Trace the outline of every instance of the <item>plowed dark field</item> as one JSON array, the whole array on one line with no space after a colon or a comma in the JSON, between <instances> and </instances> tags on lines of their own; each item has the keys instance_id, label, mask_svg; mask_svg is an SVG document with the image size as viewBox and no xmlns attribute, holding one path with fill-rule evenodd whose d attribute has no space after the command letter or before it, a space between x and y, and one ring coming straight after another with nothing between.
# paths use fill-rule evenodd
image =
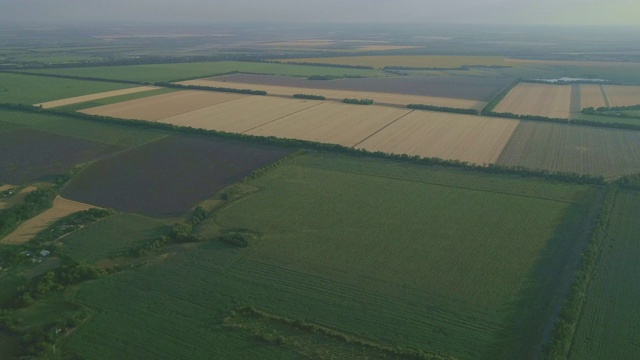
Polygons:
<instances>
[{"instance_id":1,"label":"plowed dark field","mask_svg":"<svg viewBox=\"0 0 640 360\"><path fill-rule=\"evenodd\" d=\"M78 201L119 210L155 216L167 216L184 214L201 201L214 195L224 188L248 175L254 170L265 166L289 154L291 151L264 146L219 139L214 139L195 136L178 135L168 137L93 164L73 178L62 191L64 197Z\"/></svg>"}]
</instances>

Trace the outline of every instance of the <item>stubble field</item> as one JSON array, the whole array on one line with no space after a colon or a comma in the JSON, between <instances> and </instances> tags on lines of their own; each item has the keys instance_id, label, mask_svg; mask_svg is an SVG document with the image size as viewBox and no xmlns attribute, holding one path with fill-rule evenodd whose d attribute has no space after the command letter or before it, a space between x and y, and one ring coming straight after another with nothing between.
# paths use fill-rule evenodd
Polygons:
<instances>
[{"instance_id":1,"label":"stubble field","mask_svg":"<svg viewBox=\"0 0 640 360\"><path fill-rule=\"evenodd\" d=\"M495 107L494 111L500 113L511 113L521 115L530 115L547 117L568 119L570 117L571 85L551 85L532 83L520 83Z\"/></svg>"},{"instance_id":2,"label":"stubble field","mask_svg":"<svg viewBox=\"0 0 640 360\"><path fill-rule=\"evenodd\" d=\"M149 86L138 87L119 90L98 93L69 98L37 104L34 106L40 106L43 108L52 108L70 105L85 102L112 97L149 91L155 90L160 88Z\"/></svg>"}]
</instances>

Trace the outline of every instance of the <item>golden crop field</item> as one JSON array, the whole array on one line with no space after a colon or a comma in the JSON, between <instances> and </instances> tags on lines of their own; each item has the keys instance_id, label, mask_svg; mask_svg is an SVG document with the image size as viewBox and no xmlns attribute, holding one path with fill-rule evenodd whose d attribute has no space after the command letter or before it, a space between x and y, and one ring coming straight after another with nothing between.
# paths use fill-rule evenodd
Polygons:
<instances>
[{"instance_id":1,"label":"golden crop field","mask_svg":"<svg viewBox=\"0 0 640 360\"><path fill-rule=\"evenodd\" d=\"M250 96L245 98L187 112L157 120L160 122L183 126L188 126L213 130L242 133L271 121L279 119L300 111L323 104L322 102L307 100L284 99L261 96Z\"/></svg>"},{"instance_id":2,"label":"golden crop field","mask_svg":"<svg viewBox=\"0 0 640 360\"><path fill-rule=\"evenodd\" d=\"M20 244L30 240L41 231L45 229L54 222L64 217L79 211L83 211L92 208L96 208L96 206L81 203L65 199L59 196L54 199L52 208L24 222L13 232L2 239L1 243L14 244Z\"/></svg>"},{"instance_id":3,"label":"golden crop field","mask_svg":"<svg viewBox=\"0 0 640 360\"><path fill-rule=\"evenodd\" d=\"M381 151L389 153L395 153L460 160L478 164L495 163L520 122L516 120L473 116L458 114L421 111L415 111L385 128L356 147L372 151Z\"/></svg>"},{"instance_id":4,"label":"golden crop field","mask_svg":"<svg viewBox=\"0 0 640 360\"><path fill-rule=\"evenodd\" d=\"M296 87L278 86L257 84L239 83L220 81L216 81L215 78L185 81L178 83L184 85L190 85L216 87L224 87L238 89L262 90L272 95L292 96L299 93L316 95L320 95L333 100L341 100L345 98L361 98L372 99L375 103L397 105L420 104L427 104L437 106L470 109L481 109L485 103L480 101L473 100L439 97L400 94L363 91L340 90Z\"/></svg>"},{"instance_id":5,"label":"golden crop field","mask_svg":"<svg viewBox=\"0 0 640 360\"><path fill-rule=\"evenodd\" d=\"M365 106L356 106L337 103L324 103L322 104L264 125L248 132L248 134L264 136L272 136L338 144L346 146L352 146L394 121L408 114L411 111L387 107Z\"/></svg>"},{"instance_id":6,"label":"golden crop field","mask_svg":"<svg viewBox=\"0 0 640 360\"><path fill-rule=\"evenodd\" d=\"M608 85L605 87L610 99L611 106L625 106L640 105L640 86L626 86Z\"/></svg>"},{"instance_id":7,"label":"golden crop field","mask_svg":"<svg viewBox=\"0 0 640 360\"><path fill-rule=\"evenodd\" d=\"M486 66L499 65L506 66L505 58L500 56L465 56L415 55L402 56L387 55L383 56L360 56L294 59L278 60L285 62L299 62L346 65L365 66L370 66L376 68L381 68L390 66L425 68L453 68L465 65L482 65Z\"/></svg>"},{"instance_id":8,"label":"golden crop field","mask_svg":"<svg viewBox=\"0 0 640 360\"><path fill-rule=\"evenodd\" d=\"M119 90L104 92L93 94L69 98L53 101L43 103L35 104L35 106L40 106L43 108L52 108L85 102L95 100L118 96L154 90L159 89L158 87L150 86L144 86L140 87L137 87Z\"/></svg>"},{"instance_id":9,"label":"golden crop field","mask_svg":"<svg viewBox=\"0 0 640 360\"><path fill-rule=\"evenodd\" d=\"M248 95L216 92L198 91L180 91L112 104L84 110L82 112L89 114L115 117L131 119L150 120L157 120L226 102L243 98Z\"/></svg>"},{"instance_id":10,"label":"golden crop field","mask_svg":"<svg viewBox=\"0 0 640 360\"><path fill-rule=\"evenodd\" d=\"M597 108L607 106L603 94L603 90L601 85L584 84L580 85L581 97L581 104L582 108L586 108L590 107Z\"/></svg>"},{"instance_id":11,"label":"golden crop field","mask_svg":"<svg viewBox=\"0 0 640 360\"><path fill-rule=\"evenodd\" d=\"M563 118L568 119L570 115L571 89L571 85L552 85L532 83L520 83L513 89L509 93L496 107L494 111L500 113L510 113L522 115L530 115L554 118Z\"/></svg>"}]
</instances>

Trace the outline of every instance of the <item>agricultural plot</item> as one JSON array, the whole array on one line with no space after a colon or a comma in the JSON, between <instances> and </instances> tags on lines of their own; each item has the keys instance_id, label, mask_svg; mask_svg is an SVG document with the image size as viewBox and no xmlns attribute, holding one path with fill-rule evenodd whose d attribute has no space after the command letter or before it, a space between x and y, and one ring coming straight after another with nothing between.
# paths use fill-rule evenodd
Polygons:
<instances>
[{"instance_id":1,"label":"agricultural plot","mask_svg":"<svg viewBox=\"0 0 640 360\"><path fill-rule=\"evenodd\" d=\"M60 175L75 165L87 162L97 158L105 156L117 150L117 147L102 144L85 140L27 129L18 129L0 133L0 181L17 184L36 181L45 180L49 177Z\"/></svg>"},{"instance_id":2,"label":"agricultural plot","mask_svg":"<svg viewBox=\"0 0 640 360\"><path fill-rule=\"evenodd\" d=\"M253 96L221 104L162 119L158 122L229 132L243 133L268 123L295 113L320 105L320 102L303 100L281 99L259 96Z\"/></svg>"},{"instance_id":3,"label":"agricultural plot","mask_svg":"<svg viewBox=\"0 0 640 360\"><path fill-rule=\"evenodd\" d=\"M515 131L498 160L497 164L512 166L522 166L534 169L543 169L552 171L571 172L582 174L601 175L611 178L640 171L640 132L635 131L535 122L528 122L522 121Z\"/></svg>"},{"instance_id":4,"label":"agricultural plot","mask_svg":"<svg viewBox=\"0 0 640 360\"><path fill-rule=\"evenodd\" d=\"M640 333L637 325L640 321L640 315L637 310L637 305L640 301L640 289L637 278L640 267L637 260L640 255L640 245L638 238L640 227L638 220L640 213L640 193L620 190L609 219L608 235L586 295L586 303L575 334L570 359L632 359L637 357L640 344Z\"/></svg>"},{"instance_id":5,"label":"agricultural plot","mask_svg":"<svg viewBox=\"0 0 640 360\"><path fill-rule=\"evenodd\" d=\"M473 100L488 102L514 80L509 78L494 78L426 76L345 79L329 80L312 80L294 77L244 74L233 74L211 78L212 81L246 84L245 87L253 88L260 85L265 85L292 88L298 88L301 93L305 89L310 89L306 92L314 92L311 90L339 90L389 93L407 95Z\"/></svg>"},{"instance_id":6,"label":"agricultural plot","mask_svg":"<svg viewBox=\"0 0 640 360\"><path fill-rule=\"evenodd\" d=\"M606 91L608 94L611 102L611 106L627 106L640 105L640 86L622 86L606 85Z\"/></svg>"},{"instance_id":7,"label":"agricultural plot","mask_svg":"<svg viewBox=\"0 0 640 360\"><path fill-rule=\"evenodd\" d=\"M85 102L101 99L118 96L143 92L154 90L159 88L148 86L141 86L143 87L138 87L98 93L94 94L86 95L64 99L48 102L37 104L34 106L39 106L43 108L52 108Z\"/></svg>"},{"instance_id":8,"label":"agricultural plot","mask_svg":"<svg viewBox=\"0 0 640 360\"><path fill-rule=\"evenodd\" d=\"M132 119L149 120L157 120L185 113L218 104L246 97L246 95L227 93L200 91L180 91L112 104L96 107L81 111L88 114Z\"/></svg>"},{"instance_id":9,"label":"agricultural plot","mask_svg":"<svg viewBox=\"0 0 640 360\"><path fill-rule=\"evenodd\" d=\"M58 196L54 199L52 208L51 208L36 216L24 222L13 232L3 238L1 242L7 244L19 244L27 242L35 237L40 232L56 221L75 212L87 210L96 206L94 206L65 199Z\"/></svg>"},{"instance_id":10,"label":"agricultural plot","mask_svg":"<svg viewBox=\"0 0 640 360\"><path fill-rule=\"evenodd\" d=\"M567 119L570 117L571 85L552 85L532 83L520 83L495 107L494 111L500 113L511 113L521 115L530 115L554 118L562 118Z\"/></svg>"},{"instance_id":11,"label":"agricultural plot","mask_svg":"<svg viewBox=\"0 0 640 360\"><path fill-rule=\"evenodd\" d=\"M592 85L582 84L580 86L581 94L581 98L582 108L590 108L588 107L596 108L608 106L608 99L605 99L604 95L606 90L603 89L603 85Z\"/></svg>"},{"instance_id":12,"label":"agricultural plot","mask_svg":"<svg viewBox=\"0 0 640 360\"><path fill-rule=\"evenodd\" d=\"M464 161L480 164L488 164L493 163L497 160L519 123L517 120L469 116L457 114L420 111L414 111L363 141L356 146L371 151L380 151L390 153L417 155L423 157L437 157Z\"/></svg>"},{"instance_id":13,"label":"agricultural plot","mask_svg":"<svg viewBox=\"0 0 640 360\"><path fill-rule=\"evenodd\" d=\"M506 66L505 58L497 56L441 56L437 55L419 56L404 56L382 55L380 56L356 56L340 57L310 58L279 60L285 62L335 64L346 65L369 66L379 68L395 66L400 67L429 68L453 68L468 65L497 66Z\"/></svg>"},{"instance_id":14,"label":"agricultural plot","mask_svg":"<svg viewBox=\"0 0 640 360\"><path fill-rule=\"evenodd\" d=\"M211 197L224 188L241 179L252 171L267 165L290 153L290 151L257 145L252 145L221 139L213 139L194 136L174 135L97 162L93 164L72 178L62 191L62 196L78 201L135 213L160 216L179 215L183 214L205 199Z\"/></svg>"},{"instance_id":15,"label":"agricultural plot","mask_svg":"<svg viewBox=\"0 0 640 360\"><path fill-rule=\"evenodd\" d=\"M445 107L464 108L480 109L484 104L484 102L473 100L426 96L398 94L386 92L378 92L324 89L317 89L264 85L257 85L253 86L245 83L237 83L222 81L216 81L215 78L209 79L193 80L182 82L179 84L189 85L216 87L225 87L237 89L245 89L250 86L254 90L262 90L272 95L291 96L295 94L312 92L313 95L320 95L332 100L341 100L345 98L360 98L371 99L378 103L397 105L420 104L426 104Z\"/></svg>"},{"instance_id":16,"label":"agricultural plot","mask_svg":"<svg viewBox=\"0 0 640 360\"><path fill-rule=\"evenodd\" d=\"M30 104L39 103L96 93L125 89L134 87L134 85L101 82L67 79L24 75L8 73L0 73L0 103L11 103Z\"/></svg>"},{"instance_id":17,"label":"agricultural plot","mask_svg":"<svg viewBox=\"0 0 640 360\"><path fill-rule=\"evenodd\" d=\"M327 358L354 348L344 341L306 332L268 320L231 313L241 305L254 306L271 314L321 325L380 345L409 347L463 359L529 358L554 307L549 300L556 287L552 285L560 273L573 271L561 268L567 259L560 249L580 226L580 216L568 216L575 208L583 206L589 187L422 167L375 160L316 155L299 157L249 183L263 190L220 209L211 220L222 228L250 228L263 234L242 251L217 242L172 251L137 269L80 285L74 299L96 312L64 342L63 349L88 359L137 358L269 358L292 359L320 353ZM284 334L283 342L269 347L255 339L273 333ZM537 268L542 260L557 259L554 266ZM246 324L245 328L226 325L232 323ZM174 331L188 326L190 332ZM366 358L356 353L348 358Z\"/></svg>"},{"instance_id":18,"label":"agricultural plot","mask_svg":"<svg viewBox=\"0 0 640 360\"><path fill-rule=\"evenodd\" d=\"M269 136L274 136L282 138L292 138L327 143L334 143L346 146L351 146L355 145L377 131L408 114L411 111L393 108L364 106L353 106L344 104L328 103L323 103L306 110L285 117L276 121L271 122L247 132L252 135Z\"/></svg>"}]
</instances>

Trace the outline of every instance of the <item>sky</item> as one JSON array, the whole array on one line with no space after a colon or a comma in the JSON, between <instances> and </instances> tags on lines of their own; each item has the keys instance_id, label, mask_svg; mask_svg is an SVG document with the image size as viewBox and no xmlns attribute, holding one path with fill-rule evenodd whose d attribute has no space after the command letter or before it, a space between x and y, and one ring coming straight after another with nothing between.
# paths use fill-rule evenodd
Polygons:
<instances>
[{"instance_id":1,"label":"sky","mask_svg":"<svg viewBox=\"0 0 640 360\"><path fill-rule=\"evenodd\" d=\"M0 23L11 24L23 22L34 23L83 24L97 22L151 22L182 23L186 22L207 23L285 22L304 23L308 22L321 23L331 22L346 23L352 22L391 23L433 23L563 25L607 25L640 26L640 0L319 0L172 0L0 0Z\"/></svg>"}]
</instances>

